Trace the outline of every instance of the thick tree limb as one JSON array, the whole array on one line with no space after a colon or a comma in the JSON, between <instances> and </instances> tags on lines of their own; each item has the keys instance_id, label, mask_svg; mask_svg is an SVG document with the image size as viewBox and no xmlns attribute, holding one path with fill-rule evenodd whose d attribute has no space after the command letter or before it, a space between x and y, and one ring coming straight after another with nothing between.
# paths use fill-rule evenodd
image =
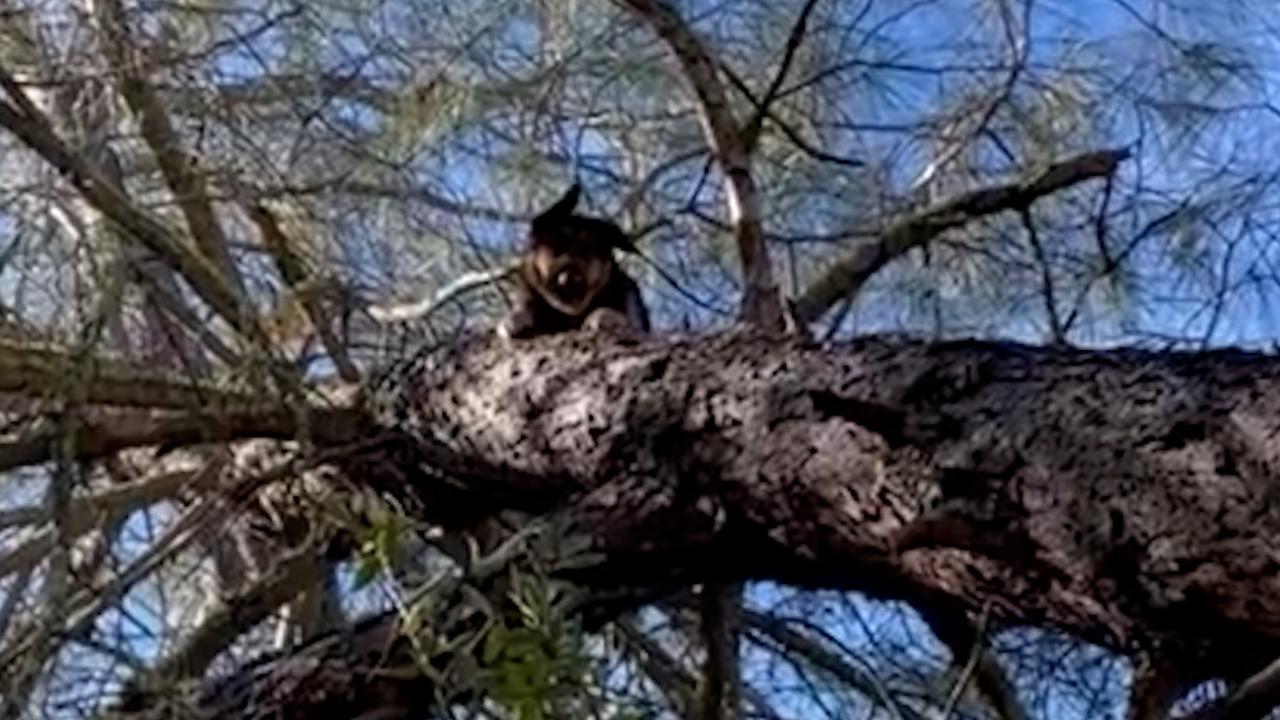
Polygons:
<instances>
[{"instance_id":1,"label":"thick tree limb","mask_svg":"<svg viewBox=\"0 0 1280 720\"><path fill-rule=\"evenodd\" d=\"M717 64L702 42L671 5L663 0L615 0L649 24L675 55L698 100L699 114L709 144L724 176L729 218L736 240L744 278L742 318L763 327L780 331L785 325L781 299L765 241L760 197L752 174L750 145L734 113L717 71Z\"/></svg>"},{"instance_id":2,"label":"thick tree limb","mask_svg":"<svg viewBox=\"0 0 1280 720\"><path fill-rule=\"evenodd\" d=\"M935 345L875 339L827 350L742 335L619 346L573 335L523 344L520 352L482 343L411 368L383 421L409 433L421 474L397 467L427 500L423 514L447 522L497 506L533 511L566 505L603 554L599 564L574 576L584 582L666 583L765 578L807 586L859 589L874 596L957 603L974 611L990 603L993 623L1053 625L1126 653L1155 642L1197 664L1214 657L1217 672L1254 672L1280 647L1280 606L1272 569L1280 513L1275 513L1273 471L1280 449L1268 439L1280 423L1280 364L1271 357L1230 352L1201 355L1053 351L1009 344L959 343Z\"/></svg>"},{"instance_id":3,"label":"thick tree limb","mask_svg":"<svg viewBox=\"0 0 1280 720\"><path fill-rule=\"evenodd\" d=\"M1280 655L1280 603L1275 570L1280 523L1274 479L1280 448L1271 438L1280 426L1280 361L1270 356L1227 351L1203 354L1038 349L1014 344L965 342L935 345L876 337L837 347L817 347L746 334L616 344L584 333L522 342L518 349L487 339L426 355L391 375L378 396L377 418L400 439L343 461L353 476L399 494L419 516L447 524L463 524L503 507L532 513L559 509L591 539L593 554L565 575L603 589L687 587L692 582L768 579L802 586L860 590L874 597L902 599L923 608L990 609L992 624L1052 626L1137 658L1157 646L1165 663L1240 682ZM319 682L329 697L383 696L383 679L336 672L351 660L332 656L321 665L283 663L267 675L253 668L235 679L236 691L275 698L269 712L303 713ZM395 696L421 682L405 677Z\"/></svg>"},{"instance_id":4,"label":"thick tree limb","mask_svg":"<svg viewBox=\"0 0 1280 720\"><path fill-rule=\"evenodd\" d=\"M1084 153L1056 163L1032 179L978 190L943 202L893 223L875 240L858 246L849 254L835 263L804 292L796 302L795 313L799 322L815 322L841 299L854 295L881 268L912 249L926 244L947 230L961 226L977 218L1029 206L1033 201L1090 179L1109 177L1129 155L1129 150L1117 149Z\"/></svg>"}]
</instances>

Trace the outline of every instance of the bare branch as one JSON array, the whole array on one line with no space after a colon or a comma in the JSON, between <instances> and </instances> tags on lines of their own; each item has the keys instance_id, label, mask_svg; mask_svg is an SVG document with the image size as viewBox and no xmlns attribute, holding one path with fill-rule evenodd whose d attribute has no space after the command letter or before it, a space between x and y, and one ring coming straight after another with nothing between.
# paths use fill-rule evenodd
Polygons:
<instances>
[{"instance_id":1,"label":"bare branch","mask_svg":"<svg viewBox=\"0 0 1280 720\"><path fill-rule=\"evenodd\" d=\"M706 644L705 651L706 655L698 695L700 720L727 720L740 716L738 691L741 681L739 664L740 642L739 626L740 622L742 585L738 583L704 585L700 594L700 633Z\"/></svg>"},{"instance_id":2,"label":"bare branch","mask_svg":"<svg viewBox=\"0 0 1280 720\"><path fill-rule=\"evenodd\" d=\"M206 527L224 518L261 487L280 480L305 468L303 464L289 460L261 473L242 478L223 492L210 494L198 501L171 525L144 554L104 583L80 589L67 599L65 620L56 631L59 636L79 637L92 627L101 613L113 605L137 583L147 577L190 545ZM35 648L41 647L40 636L31 632L0 652L0 671L10 668L15 661L30 662L34 659L26 656ZM42 664L43 658L33 658Z\"/></svg>"},{"instance_id":3,"label":"bare branch","mask_svg":"<svg viewBox=\"0 0 1280 720\"><path fill-rule=\"evenodd\" d=\"M744 623L762 645L771 644L779 647L781 656L787 657L798 655L818 669L882 705L895 720L904 720L908 710L899 704L884 684L877 677L852 666L837 653L819 641L791 627L783 620L753 611L744 611L743 616Z\"/></svg>"},{"instance_id":4,"label":"bare branch","mask_svg":"<svg viewBox=\"0 0 1280 720\"><path fill-rule=\"evenodd\" d=\"M402 322L420 319L428 316L447 303L472 290L498 282L513 275L518 269L518 263L510 263L499 267L465 274L438 290L430 297L412 303L369 307L370 315L379 322L388 323Z\"/></svg>"},{"instance_id":5,"label":"bare branch","mask_svg":"<svg viewBox=\"0 0 1280 720\"><path fill-rule=\"evenodd\" d=\"M693 707L696 681L682 666L680 662L663 648L651 637L635 626L634 622L624 618L614 624L629 655L633 656L643 672L666 698L668 703L678 717L690 717L689 709Z\"/></svg>"},{"instance_id":6,"label":"bare branch","mask_svg":"<svg viewBox=\"0 0 1280 720\"><path fill-rule=\"evenodd\" d=\"M933 633L951 652L953 665L968 655L976 661L974 668L976 689L990 706L996 716L1002 720L1028 720L1031 716L1018 698L1015 688L998 659L988 646L979 624L972 622L966 614L952 603L938 602L917 602L916 608Z\"/></svg>"},{"instance_id":7,"label":"bare branch","mask_svg":"<svg viewBox=\"0 0 1280 720\"><path fill-rule=\"evenodd\" d=\"M698 98L699 118L724 178L730 224L733 228L744 277L744 293L741 310L742 320L779 332L785 327L781 298L765 240L759 193L751 170L751 154L717 71L717 64L700 40L669 4L663 0L615 0L648 23L673 52Z\"/></svg>"},{"instance_id":8,"label":"bare branch","mask_svg":"<svg viewBox=\"0 0 1280 720\"><path fill-rule=\"evenodd\" d=\"M353 382L359 379L360 374L346 347L334 333L330 315L315 294L304 292L304 286L315 278L272 213L261 202L248 207L249 216L258 228L262 239L275 261L278 270L301 304L327 353L344 381Z\"/></svg>"},{"instance_id":9,"label":"bare branch","mask_svg":"<svg viewBox=\"0 0 1280 720\"><path fill-rule=\"evenodd\" d=\"M741 76L725 63L720 66L729 82L755 107L756 114L766 119L775 127L800 151L817 161L852 168L862 168L867 164L860 159L842 156L824 150L802 136L800 132L770 107L766 106ZM759 138L749 132L744 136L754 142ZM778 97L786 94L781 92Z\"/></svg>"},{"instance_id":10,"label":"bare branch","mask_svg":"<svg viewBox=\"0 0 1280 720\"><path fill-rule=\"evenodd\" d=\"M756 111L744 127L743 132L748 151L756 146L766 117L770 115L770 107L776 98L789 73L793 61L806 35L810 17L819 0L806 0L786 40L782 61L763 97L756 104Z\"/></svg>"},{"instance_id":11,"label":"bare branch","mask_svg":"<svg viewBox=\"0 0 1280 720\"><path fill-rule=\"evenodd\" d=\"M1126 149L1088 152L1056 163L1031 180L981 189L944 202L895 222L874 241L860 245L831 267L806 290L796 302L795 313L801 322L815 322L841 299L857 294L864 284L881 268L912 249L926 244L947 230L959 227L975 219L1006 211L1023 209L1037 199L1090 179L1110 177L1130 153Z\"/></svg>"},{"instance_id":12,"label":"bare branch","mask_svg":"<svg viewBox=\"0 0 1280 720\"><path fill-rule=\"evenodd\" d=\"M76 458L83 460L99 458L125 449L157 445L167 447L250 438L295 439L303 428L312 439L332 445L352 441L358 434L361 422L359 415L350 409L317 408L300 422L297 412L277 409L232 411L214 414L146 414L126 416L97 423L87 423L81 427L75 442ZM50 461L61 434L46 428L40 428L24 437L0 443L0 472Z\"/></svg>"},{"instance_id":13,"label":"bare branch","mask_svg":"<svg viewBox=\"0 0 1280 720\"><path fill-rule=\"evenodd\" d=\"M81 534L89 529L100 515L120 512L129 513L163 499L174 495L191 481L196 474L191 471L177 471L129 482L89 496L74 498L68 514L67 526L73 534ZM26 524L40 524L48 521L49 515L47 508L40 506L20 506L0 510L0 529Z\"/></svg>"},{"instance_id":14,"label":"bare branch","mask_svg":"<svg viewBox=\"0 0 1280 720\"><path fill-rule=\"evenodd\" d=\"M108 526L134 511L177 493L181 488L197 479L199 472L174 472L143 480L88 497L78 498L72 501L64 531L69 537L78 537L98 527ZM0 579L14 572L26 572L49 555L56 540L55 528L45 527L27 538L14 549L0 556ZM7 510L0 516L0 527L48 522L50 516L46 507L24 507Z\"/></svg>"},{"instance_id":15,"label":"bare branch","mask_svg":"<svg viewBox=\"0 0 1280 720\"><path fill-rule=\"evenodd\" d=\"M1026 231L1028 243L1032 250L1041 275L1041 290L1050 332L1050 340L1052 344L1062 345L1067 343L1066 330L1059 311L1055 281L1049 256L1042 242L1030 207L1021 207L1019 211L1023 227Z\"/></svg>"},{"instance_id":16,"label":"bare branch","mask_svg":"<svg viewBox=\"0 0 1280 720\"><path fill-rule=\"evenodd\" d=\"M133 680L123 694L127 697L136 692L160 692L173 687L175 682L183 679L202 677L209 664L242 635L266 619L279 607L320 580L326 568L323 558L318 556L314 547L308 545L292 552L274 565L270 573L245 590L233 596L220 599L217 607L180 647L159 662L155 668L144 676Z\"/></svg>"},{"instance_id":17,"label":"bare branch","mask_svg":"<svg viewBox=\"0 0 1280 720\"><path fill-rule=\"evenodd\" d=\"M229 409L263 405L262 393L243 388L237 388L229 383L194 379L174 373L144 369L125 361L96 356L78 356L70 350L49 344L28 343L0 338L0 392L18 394L28 398L56 397L60 391L67 391L68 372L73 368L81 368L85 381L73 389L86 403L148 408L187 409Z\"/></svg>"},{"instance_id":18,"label":"bare branch","mask_svg":"<svg viewBox=\"0 0 1280 720\"><path fill-rule=\"evenodd\" d=\"M197 248L221 271L222 275L238 293L244 294L243 282L229 251L229 244L211 203L198 158L186 152L163 103L143 71L145 60L131 37L125 12L119 0L99 0L95 5L105 40L106 53L114 73L118 76L120 91L139 122L142 137L150 148L196 243Z\"/></svg>"},{"instance_id":19,"label":"bare branch","mask_svg":"<svg viewBox=\"0 0 1280 720\"><path fill-rule=\"evenodd\" d=\"M60 172L92 206L119 225L177 270L200 296L229 325L251 340L261 340L263 334L256 321L256 312L248 300L235 291L212 263L178 238L182 236L174 232L159 219L135 206L120 187L82 156L74 153L55 135L44 115L30 115L6 102L0 101L0 126L8 130ZM4 68L0 66L0 79L11 78Z\"/></svg>"}]
</instances>

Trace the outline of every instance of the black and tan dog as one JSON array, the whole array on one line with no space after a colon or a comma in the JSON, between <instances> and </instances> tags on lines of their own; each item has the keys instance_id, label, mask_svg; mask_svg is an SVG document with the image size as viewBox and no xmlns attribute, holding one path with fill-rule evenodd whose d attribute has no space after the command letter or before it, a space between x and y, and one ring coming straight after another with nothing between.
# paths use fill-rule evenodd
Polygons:
<instances>
[{"instance_id":1,"label":"black and tan dog","mask_svg":"<svg viewBox=\"0 0 1280 720\"><path fill-rule=\"evenodd\" d=\"M621 268L614 257L614 250L634 252L634 246L619 226L606 220L574 214L581 188L575 183L555 204L533 219L517 278L518 294L515 307L499 327L499 334L511 338L526 338L581 329L647 333L650 329L648 314L637 285Z\"/></svg>"}]
</instances>

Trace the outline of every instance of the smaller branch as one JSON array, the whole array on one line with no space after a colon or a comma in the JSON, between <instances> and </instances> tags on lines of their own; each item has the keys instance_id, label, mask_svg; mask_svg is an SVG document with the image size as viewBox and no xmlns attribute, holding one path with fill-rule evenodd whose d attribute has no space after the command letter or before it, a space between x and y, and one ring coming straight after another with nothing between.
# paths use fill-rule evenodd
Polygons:
<instances>
[{"instance_id":1,"label":"smaller branch","mask_svg":"<svg viewBox=\"0 0 1280 720\"><path fill-rule=\"evenodd\" d=\"M806 290L796 303L796 316L803 323L815 322L842 298L855 295L872 276L890 262L912 249L926 244L947 230L962 226L978 218L1027 207L1035 200L1090 179L1110 177L1130 154L1125 148L1084 153L1054 164L1032 180L981 189L941 203L894 223L875 240L857 247L847 256L839 260Z\"/></svg>"},{"instance_id":2,"label":"smaller branch","mask_svg":"<svg viewBox=\"0 0 1280 720\"><path fill-rule=\"evenodd\" d=\"M106 54L112 70L119 78L119 89L139 123L140 133L150 149L199 249L219 270L237 292L244 294L243 281L230 254L228 241L216 216L201 172L198 158L186 152L167 111L142 69L143 55L131 37L125 12L119 0L99 0L96 5L106 41Z\"/></svg>"},{"instance_id":3,"label":"smaller branch","mask_svg":"<svg viewBox=\"0 0 1280 720\"><path fill-rule=\"evenodd\" d=\"M76 460L91 460L131 448L148 446L177 447L194 444L252 438L296 439L303 419L310 438L326 445L340 445L355 440L363 425L358 413L350 408L312 408L306 418L300 418L298 413L282 409L232 412L223 414L157 414L85 424L80 428L75 444ZM0 472L50 461L60 439L59 433L42 427L24 437L0 443Z\"/></svg>"},{"instance_id":4,"label":"smaller branch","mask_svg":"<svg viewBox=\"0 0 1280 720\"><path fill-rule=\"evenodd\" d=\"M699 39L671 5L663 0L614 0L648 23L674 54L698 99L699 114L705 134L724 177L729 219L734 231L744 282L741 316L742 320L770 330L782 331L786 325L780 292L776 282L764 235L760 197L751 168L751 150L734 115L725 89L718 75L717 64Z\"/></svg>"},{"instance_id":5,"label":"smaller branch","mask_svg":"<svg viewBox=\"0 0 1280 720\"><path fill-rule=\"evenodd\" d=\"M496 268L467 273L459 277L427 298L412 303L370 306L369 313L376 321L389 324L416 320L427 317L449 302L468 292L503 280L515 274L518 269L518 264L510 263Z\"/></svg>"},{"instance_id":6,"label":"smaller branch","mask_svg":"<svg viewBox=\"0 0 1280 720\"><path fill-rule=\"evenodd\" d=\"M45 528L35 535L30 537L24 542L0 557L0 580L14 573L25 573L29 572L52 551L55 543L55 531L51 528Z\"/></svg>"},{"instance_id":7,"label":"smaller branch","mask_svg":"<svg viewBox=\"0 0 1280 720\"><path fill-rule=\"evenodd\" d=\"M203 530L224 519L260 488L302 471L309 466L289 459L260 473L241 478L224 492L207 494L193 505L160 536L148 551L108 581L80 589L66 601L65 620L55 632L59 637L79 637L91 629L99 616L126 595L133 586L150 575L196 540ZM42 645L42 633L29 633L0 652L0 674L18 659L31 660L30 653L34 650L53 650L54 645ZM38 657L34 659L42 664L48 657Z\"/></svg>"},{"instance_id":8,"label":"smaller branch","mask_svg":"<svg viewBox=\"0 0 1280 720\"><path fill-rule=\"evenodd\" d=\"M764 95L756 105L756 111L743 128L744 142L748 149L754 149L758 142L765 118L770 114L770 109L788 75L795 57L806 35L809 19L817 4L817 0L806 0L786 41L783 57L778 69Z\"/></svg>"},{"instance_id":9,"label":"smaller branch","mask_svg":"<svg viewBox=\"0 0 1280 720\"><path fill-rule=\"evenodd\" d=\"M127 483L89 497L76 498L72 501L61 531L69 539L74 539L93 531L116 526L133 512L138 509L175 494L186 485L199 482L208 475L207 470L164 473L153 478ZM22 544L0 556L0 580L18 572L19 582L54 551L58 538L58 529L46 526L26 538ZM10 509L0 513L0 530L25 524L31 525L48 523L52 518L49 508L42 506L30 506ZM0 639L4 638L6 622L0 622ZM80 564L84 567L96 567L91 560Z\"/></svg>"},{"instance_id":10,"label":"smaller branch","mask_svg":"<svg viewBox=\"0 0 1280 720\"><path fill-rule=\"evenodd\" d=\"M982 660L986 654L986 631L989 618L989 604L984 611L977 625L972 644L968 651L968 656L948 696L940 716L945 720L949 720L953 715L970 683L979 669ZM957 654L953 660L961 657Z\"/></svg>"},{"instance_id":11,"label":"smaller branch","mask_svg":"<svg viewBox=\"0 0 1280 720\"><path fill-rule=\"evenodd\" d=\"M688 710L694 706L695 682L679 661L627 619L621 619L614 624L621 637L627 653L634 657L641 670L648 678L666 697L668 703L679 717L690 717Z\"/></svg>"},{"instance_id":12,"label":"smaller branch","mask_svg":"<svg viewBox=\"0 0 1280 720\"><path fill-rule=\"evenodd\" d=\"M347 348L334 333L331 319L319 299L304 289L305 285L316 280L301 257L293 248L293 244L275 217L265 205L258 203L248 207L248 214L258 228L262 239L275 261L278 270L289 287L297 296L325 350L344 381L355 382L360 379L360 372L352 360Z\"/></svg>"},{"instance_id":13,"label":"smaller branch","mask_svg":"<svg viewBox=\"0 0 1280 720\"><path fill-rule=\"evenodd\" d=\"M356 197L378 198L418 203L442 212L462 217L514 224L527 224L532 218L531 214L514 212L492 207L479 206L453 200L439 194L423 185L409 185L401 186L340 178L304 185L274 185L261 189L257 195L261 199L330 193L339 193Z\"/></svg>"},{"instance_id":14,"label":"smaller branch","mask_svg":"<svg viewBox=\"0 0 1280 720\"><path fill-rule=\"evenodd\" d=\"M792 662L797 662L802 658L820 671L841 682L851 689L879 701L894 720L906 720L906 709L895 700L888 687L872 674L853 667L820 640L792 628L783 620L753 611L744 611L742 616L745 626L752 630L760 644L773 646L785 657L794 658Z\"/></svg>"},{"instance_id":15,"label":"smaller branch","mask_svg":"<svg viewBox=\"0 0 1280 720\"><path fill-rule=\"evenodd\" d=\"M53 131L47 118L37 112L25 97L14 100L19 108L0 100L0 124L61 173L90 205L120 226L180 273L202 299L225 321L243 336L255 341L264 339L256 320L257 313L245 297L236 292L212 263L181 240L164 222L134 205L122 189L83 156L72 152ZM13 84L11 75L0 65L0 84Z\"/></svg>"},{"instance_id":16,"label":"smaller branch","mask_svg":"<svg viewBox=\"0 0 1280 720\"><path fill-rule=\"evenodd\" d=\"M275 610L307 588L316 584L325 571L325 563L309 545L291 553L275 565L270 573L247 589L232 597L221 599L217 607L179 648L159 662L155 668L143 677L135 678L123 693L125 698L137 693L151 693L173 687L176 680L202 677L210 663L238 638L270 616Z\"/></svg>"},{"instance_id":17,"label":"smaller branch","mask_svg":"<svg viewBox=\"0 0 1280 720\"><path fill-rule=\"evenodd\" d=\"M0 645L4 641L19 605L30 585L32 571L29 567L22 570L13 580L6 589L3 603L0 603Z\"/></svg>"},{"instance_id":18,"label":"smaller branch","mask_svg":"<svg viewBox=\"0 0 1280 720\"><path fill-rule=\"evenodd\" d=\"M177 293L180 289L169 266L142 261L134 263L134 272L146 294L147 300L154 303L155 307L193 335L203 347L223 361L227 366L234 367L242 363L243 359L225 343L213 327L206 321L184 300Z\"/></svg>"},{"instance_id":19,"label":"smaller branch","mask_svg":"<svg viewBox=\"0 0 1280 720\"><path fill-rule=\"evenodd\" d=\"M775 127L797 148L806 155L817 161L849 168L862 168L867 163L858 159L834 154L822 149L803 137L797 129L771 109L764 106L743 78L727 65L722 64L721 68L727 78L737 91L745 97L756 109L757 113L762 115ZM782 97L787 93L780 93L777 97Z\"/></svg>"},{"instance_id":20,"label":"smaller branch","mask_svg":"<svg viewBox=\"0 0 1280 720\"><path fill-rule=\"evenodd\" d=\"M632 655L646 676L666 695L668 702L679 717L689 717L690 708L694 707L695 680L685 668L683 662L664 649L659 643L639 629L630 620L620 619L614 623L625 644L629 646L627 652ZM751 707L754 715L766 720L779 720L780 716L772 707L767 697L743 682L742 691L743 698Z\"/></svg>"},{"instance_id":21,"label":"smaller branch","mask_svg":"<svg viewBox=\"0 0 1280 720\"><path fill-rule=\"evenodd\" d=\"M1103 266L1094 273L1079 291L1064 324L1067 330L1072 328L1094 286L1121 267L1137 250L1141 244L1155 235L1185 212L1191 205L1191 197L1186 197L1175 208L1149 221L1125 243L1118 253L1111 252L1105 245L1105 238L1099 237L1100 252L1104 260ZM1105 200L1111 193L1112 179L1108 178ZM1105 218L1099 217L1100 225L1105 223ZM1104 206L1100 213L1106 213Z\"/></svg>"},{"instance_id":22,"label":"smaller branch","mask_svg":"<svg viewBox=\"0 0 1280 720\"><path fill-rule=\"evenodd\" d=\"M227 409L262 405L262 396L246 389L236 390L223 383L198 380L177 374L144 369L130 363L103 357L77 357L73 351L50 344L16 341L0 338L0 392L17 394L32 398L52 396L66 385L67 373L72 368L80 368L84 382L73 391L86 403L155 409L159 408L181 410L199 408L207 411L211 408Z\"/></svg>"},{"instance_id":23,"label":"smaller branch","mask_svg":"<svg viewBox=\"0 0 1280 720\"><path fill-rule=\"evenodd\" d=\"M109 490L72 500L66 524L69 534L78 535L88 531L96 520L104 514L129 513L167 497L173 496L194 478L195 474L190 471L179 471L113 486ZM42 524L50 519L48 509L42 506L34 505L16 507L0 510L0 529L24 525Z\"/></svg>"},{"instance_id":24,"label":"smaller branch","mask_svg":"<svg viewBox=\"0 0 1280 720\"><path fill-rule=\"evenodd\" d=\"M738 660L739 646L739 619L742 587L740 583L727 584L705 584L700 593L700 634L704 642L706 655L699 693L699 719L704 720L724 720L739 716L737 687L741 680Z\"/></svg>"},{"instance_id":25,"label":"smaller branch","mask_svg":"<svg viewBox=\"0 0 1280 720\"><path fill-rule=\"evenodd\" d=\"M1040 238L1030 206L1019 210L1023 226L1027 232L1027 238L1041 272L1042 292L1053 344L1060 346L1067 344L1065 327L1058 309L1056 288L1048 255Z\"/></svg>"},{"instance_id":26,"label":"smaller branch","mask_svg":"<svg viewBox=\"0 0 1280 720\"><path fill-rule=\"evenodd\" d=\"M953 665L968 654L977 653L975 672L976 689L990 706L996 717L1006 720L1028 720L1029 714L1017 696L1015 688L997 659L986 644L982 624L972 622L963 610L936 600L923 600L915 604L916 608L933 633L951 652Z\"/></svg>"}]
</instances>

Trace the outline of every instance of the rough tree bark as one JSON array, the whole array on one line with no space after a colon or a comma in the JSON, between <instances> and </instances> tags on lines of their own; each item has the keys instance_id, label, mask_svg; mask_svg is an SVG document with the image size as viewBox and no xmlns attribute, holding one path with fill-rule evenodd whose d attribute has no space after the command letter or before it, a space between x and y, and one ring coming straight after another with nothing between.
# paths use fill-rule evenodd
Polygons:
<instances>
[{"instance_id":1,"label":"rough tree bark","mask_svg":"<svg viewBox=\"0 0 1280 720\"><path fill-rule=\"evenodd\" d=\"M1231 351L1181 355L1130 350L1095 352L976 342L933 344L879 337L826 348L740 333L716 337L613 342L584 334L527 342L517 352L485 339L421 356L376 392L373 412L390 438L378 453L352 460L358 476L402 495L411 490L424 517L443 523L467 522L496 508L563 512L593 540L593 561L572 571L575 581L613 590L621 585L658 590L704 580L770 579L810 587L845 588L934 608L988 610L993 624L1052 626L1129 655L1155 655L1190 682L1213 677L1242 681L1280 656L1280 520L1274 480L1280 413L1280 365L1274 357ZM341 692L368 692L358 674L345 673Z\"/></svg>"}]
</instances>

